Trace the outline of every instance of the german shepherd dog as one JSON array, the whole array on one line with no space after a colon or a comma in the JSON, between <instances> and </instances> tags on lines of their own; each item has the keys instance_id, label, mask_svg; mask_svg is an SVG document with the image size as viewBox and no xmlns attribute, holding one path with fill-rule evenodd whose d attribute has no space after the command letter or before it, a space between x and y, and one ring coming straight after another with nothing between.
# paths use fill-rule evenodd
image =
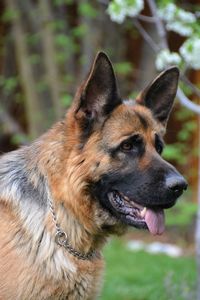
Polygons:
<instances>
[{"instance_id":1,"label":"german shepherd dog","mask_svg":"<svg viewBox=\"0 0 200 300\"><path fill-rule=\"evenodd\" d=\"M163 135L176 93L179 74L177 67L171 67L162 73L133 101L122 101L118 89L112 65L106 54L101 52L97 55L88 77L78 90L73 102L64 119L30 145L1 156L0 161L0 300L85 299L95 299L99 294L104 266L101 250L109 234L122 234L128 225L140 228L146 228L153 234L161 234L164 230L164 209L172 207L188 185L176 169L161 157L163 146Z\"/></svg>"}]
</instances>

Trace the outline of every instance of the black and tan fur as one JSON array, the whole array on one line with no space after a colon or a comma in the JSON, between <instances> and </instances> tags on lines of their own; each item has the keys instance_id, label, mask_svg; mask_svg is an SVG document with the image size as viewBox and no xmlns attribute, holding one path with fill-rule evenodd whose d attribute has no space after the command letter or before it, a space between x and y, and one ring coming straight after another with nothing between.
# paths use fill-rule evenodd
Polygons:
<instances>
[{"instance_id":1,"label":"black and tan fur","mask_svg":"<svg viewBox=\"0 0 200 300\"><path fill-rule=\"evenodd\" d=\"M101 251L108 235L112 233L121 234L129 224L140 228L146 225L127 220L112 205L107 195L114 190L121 191L130 202L133 200L142 205L153 209L171 207L186 186L184 180L178 172L160 156L163 145L162 138L177 89L178 73L177 67L169 69L156 78L154 82L142 92L135 102L131 101L123 102L120 96L111 63L104 53L99 53L87 79L79 89L71 106L64 119L33 143L16 151L3 155L0 159L0 300L77 299L96 299L101 287L101 281L104 265ZM86 261L77 258L55 243L55 225L49 208L48 193L53 198L58 223L67 234L70 245L83 254L93 249L97 250L97 255Z\"/></svg>"}]
</instances>

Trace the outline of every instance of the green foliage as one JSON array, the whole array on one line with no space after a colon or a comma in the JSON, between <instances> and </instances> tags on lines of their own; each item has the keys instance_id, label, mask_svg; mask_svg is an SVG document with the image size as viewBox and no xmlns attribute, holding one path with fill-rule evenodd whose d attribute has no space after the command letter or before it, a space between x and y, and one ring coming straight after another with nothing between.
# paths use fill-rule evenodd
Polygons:
<instances>
[{"instance_id":1,"label":"green foliage","mask_svg":"<svg viewBox=\"0 0 200 300\"><path fill-rule=\"evenodd\" d=\"M176 143L166 145L166 146L163 153L163 157L168 160L173 160L183 165L187 163L188 153L195 156L199 153L198 152L196 148L192 148L191 145L190 140L191 142L191 137L193 134L197 129L198 125L196 120L195 119L191 119L191 116L193 116L193 112L182 106L183 107L179 107L179 109L175 114L175 118L180 121L181 125L181 127L177 133L176 139Z\"/></svg>"},{"instance_id":2,"label":"green foliage","mask_svg":"<svg viewBox=\"0 0 200 300\"><path fill-rule=\"evenodd\" d=\"M198 125L196 121L197 120L190 120L186 122L181 130L178 132L177 136L179 141L184 141L182 142L189 140L192 134L192 133L196 131L198 127Z\"/></svg>"},{"instance_id":3,"label":"green foliage","mask_svg":"<svg viewBox=\"0 0 200 300\"><path fill-rule=\"evenodd\" d=\"M157 3L159 7L164 7L168 4L171 3L175 3L175 1L173 0L156 0L156 4Z\"/></svg>"},{"instance_id":4,"label":"green foliage","mask_svg":"<svg viewBox=\"0 0 200 300\"><path fill-rule=\"evenodd\" d=\"M113 299L118 300L153 300L157 299L168 300L182 300L195 299L194 295L196 276L195 259L191 257L170 258L164 255L153 255L143 252L134 252L134 253L127 249L123 241L115 238L111 243L107 245L104 252L106 260L106 271L105 282L101 300L109 300Z\"/></svg>"},{"instance_id":5,"label":"green foliage","mask_svg":"<svg viewBox=\"0 0 200 300\"><path fill-rule=\"evenodd\" d=\"M14 19L19 17L19 12L15 10L7 8L8 9L5 9L1 18L3 22L10 22Z\"/></svg>"},{"instance_id":6,"label":"green foliage","mask_svg":"<svg viewBox=\"0 0 200 300\"><path fill-rule=\"evenodd\" d=\"M200 39L200 21L198 18L197 21L192 25L194 32L194 34L198 36Z\"/></svg>"},{"instance_id":7,"label":"green foliage","mask_svg":"<svg viewBox=\"0 0 200 300\"><path fill-rule=\"evenodd\" d=\"M84 37L84 36L87 32L87 28L86 24L81 24L77 26L72 29L71 33L72 33L74 37L79 38Z\"/></svg>"},{"instance_id":8,"label":"green foliage","mask_svg":"<svg viewBox=\"0 0 200 300\"><path fill-rule=\"evenodd\" d=\"M55 36L55 41L56 45L62 47L66 47L71 46L72 41L70 37L64 34L60 33Z\"/></svg>"},{"instance_id":9,"label":"green foliage","mask_svg":"<svg viewBox=\"0 0 200 300\"><path fill-rule=\"evenodd\" d=\"M173 160L179 163L180 164L185 164L187 162L187 158L184 154L184 151L186 146L180 143L175 143L171 144L168 144L165 148L163 154L163 158L167 160Z\"/></svg>"},{"instance_id":10,"label":"green foliage","mask_svg":"<svg viewBox=\"0 0 200 300\"><path fill-rule=\"evenodd\" d=\"M26 40L29 45L32 46L38 45L40 41L40 37L39 33L36 33L32 34L27 34L26 36Z\"/></svg>"},{"instance_id":11,"label":"green foliage","mask_svg":"<svg viewBox=\"0 0 200 300\"><path fill-rule=\"evenodd\" d=\"M42 79L41 80L37 82L36 86L36 90L41 93L47 90L48 90L48 85L45 79L44 78Z\"/></svg>"},{"instance_id":12,"label":"green foliage","mask_svg":"<svg viewBox=\"0 0 200 300\"><path fill-rule=\"evenodd\" d=\"M169 226L190 226L195 218L197 213L197 207L198 209L197 203L194 203L190 201L186 201L185 199L177 202L176 206L170 209L165 211L166 213L166 224Z\"/></svg>"},{"instance_id":13,"label":"green foliage","mask_svg":"<svg viewBox=\"0 0 200 300\"><path fill-rule=\"evenodd\" d=\"M114 64L114 68L117 74L118 73L120 75L127 75L132 73L133 72L133 68L131 63L126 61L124 62L116 63Z\"/></svg>"},{"instance_id":14,"label":"green foliage","mask_svg":"<svg viewBox=\"0 0 200 300\"><path fill-rule=\"evenodd\" d=\"M176 119L182 122L183 122L191 118L192 116L193 118L194 113L190 110L184 107L178 107L180 108L176 111L175 115Z\"/></svg>"},{"instance_id":15,"label":"green foliage","mask_svg":"<svg viewBox=\"0 0 200 300\"><path fill-rule=\"evenodd\" d=\"M74 35L68 36L62 33L59 33L55 35L55 43L59 50L61 50L56 53L56 58L55 58L58 62L61 61L61 63L64 59L65 58L63 57L68 58L70 54L71 55L78 52L79 50L79 46L77 42L75 40L73 36Z\"/></svg>"},{"instance_id":16,"label":"green foliage","mask_svg":"<svg viewBox=\"0 0 200 300\"><path fill-rule=\"evenodd\" d=\"M64 55L66 54L61 50L62 51L57 51L56 54L55 60L58 64L63 65L65 62L66 64L66 61L68 57L68 55Z\"/></svg>"},{"instance_id":17,"label":"green foliage","mask_svg":"<svg viewBox=\"0 0 200 300\"><path fill-rule=\"evenodd\" d=\"M65 74L62 78L63 84L65 85L72 84L74 80L74 77L69 73L70 74Z\"/></svg>"},{"instance_id":18,"label":"green foliage","mask_svg":"<svg viewBox=\"0 0 200 300\"><path fill-rule=\"evenodd\" d=\"M35 53L36 54L32 54L29 56L29 60L32 65L35 65L40 63L41 61L41 56L40 55Z\"/></svg>"},{"instance_id":19,"label":"green foliage","mask_svg":"<svg viewBox=\"0 0 200 300\"><path fill-rule=\"evenodd\" d=\"M64 108L65 108L69 107L71 103L73 98L72 95L68 94L65 93L65 94L61 96L61 103Z\"/></svg>"},{"instance_id":20,"label":"green foliage","mask_svg":"<svg viewBox=\"0 0 200 300\"><path fill-rule=\"evenodd\" d=\"M28 137L24 137L26 136L22 134L16 134L12 136L11 140L11 144L15 145L19 145L24 143L27 142Z\"/></svg>"},{"instance_id":21,"label":"green foliage","mask_svg":"<svg viewBox=\"0 0 200 300\"><path fill-rule=\"evenodd\" d=\"M138 97L139 92L137 91L133 91L128 95L128 99L136 99L137 95Z\"/></svg>"},{"instance_id":22,"label":"green foliage","mask_svg":"<svg viewBox=\"0 0 200 300\"><path fill-rule=\"evenodd\" d=\"M50 24L52 29L55 30L60 31L64 29L66 25L65 21L61 19L59 19L61 20L57 19L53 21L52 20Z\"/></svg>"},{"instance_id":23,"label":"green foliage","mask_svg":"<svg viewBox=\"0 0 200 300\"><path fill-rule=\"evenodd\" d=\"M0 87L4 92L7 95L11 94L14 91L18 84L18 80L17 76L8 77L0 76Z\"/></svg>"},{"instance_id":24,"label":"green foliage","mask_svg":"<svg viewBox=\"0 0 200 300\"><path fill-rule=\"evenodd\" d=\"M53 0L53 4L57 6L59 6L67 4L68 5L73 4L74 1L72 0Z\"/></svg>"},{"instance_id":25,"label":"green foliage","mask_svg":"<svg viewBox=\"0 0 200 300\"><path fill-rule=\"evenodd\" d=\"M78 7L79 13L84 16L87 17L92 18L96 18L98 14L98 12L91 3L87 2L81 2Z\"/></svg>"}]
</instances>

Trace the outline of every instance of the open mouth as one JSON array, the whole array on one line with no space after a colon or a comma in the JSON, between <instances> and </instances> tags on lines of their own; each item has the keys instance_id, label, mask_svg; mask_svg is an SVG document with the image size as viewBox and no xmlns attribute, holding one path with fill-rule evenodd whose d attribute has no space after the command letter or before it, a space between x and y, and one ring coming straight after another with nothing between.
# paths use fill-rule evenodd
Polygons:
<instances>
[{"instance_id":1,"label":"open mouth","mask_svg":"<svg viewBox=\"0 0 200 300\"><path fill-rule=\"evenodd\" d=\"M132 200L131 201L128 197L117 191L113 191L108 193L108 198L115 212L120 218L121 220L129 225L136 226L134 227L141 228L148 228L150 232L154 235L159 234L159 235L163 233L165 229L165 221L164 210L162 209L157 209L159 208L154 209L142 206Z\"/></svg>"}]
</instances>

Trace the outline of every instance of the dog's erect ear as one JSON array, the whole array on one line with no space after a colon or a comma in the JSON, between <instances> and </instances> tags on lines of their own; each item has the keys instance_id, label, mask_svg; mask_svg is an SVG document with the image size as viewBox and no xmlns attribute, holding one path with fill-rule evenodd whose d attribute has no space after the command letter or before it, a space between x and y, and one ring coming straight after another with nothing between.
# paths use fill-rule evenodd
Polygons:
<instances>
[{"instance_id":1,"label":"dog's erect ear","mask_svg":"<svg viewBox=\"0 0 200 300\"><path fill-rule=\"evenodd\" d=\"M75 101L76 107L75 112L77 119L80 115L82 120L84 118L93 122L97 122L102 120L117 106L121 103L121 99L118 90L115 76L112 65L109 59L105 53L100 52L96 57L88 77L87 79L79 91Z\"/></svg>"},{"instance_id":2,"label":"dog's erect ear","mask_svg":"<svg viewBox=\"0 0 200 300\"><path fill-rule=\"evenodd\" d=\"M177 67L172 67L164 71L157 77L155 79L147 88L142 91L136 99L137 103L145 106L151 110L155 118L165 127L167 123L169 115L171 111L176 94L177 90L179 75L179 71Z\"/></svg>"}]
</instances>

